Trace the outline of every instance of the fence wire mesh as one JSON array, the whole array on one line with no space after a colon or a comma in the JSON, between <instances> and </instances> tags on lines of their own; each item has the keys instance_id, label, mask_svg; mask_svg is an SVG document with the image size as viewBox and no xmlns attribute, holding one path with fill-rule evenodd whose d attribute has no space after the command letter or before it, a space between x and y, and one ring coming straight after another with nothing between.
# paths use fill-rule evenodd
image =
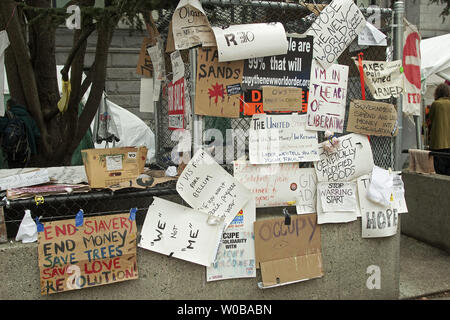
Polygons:
<instances>
[{"instance_id":1,"label":"fence wire mesh","mask_svg":"<svg viewBox=\"0 0 450 320\"><path fill-rule=\"evenodd\" d=\"M239 24L275 22L281 22L287 33L304 34L317 16L313 11L321 9L321 5L329 3L331 1L317 1L308 8L304 5L296 3L266 1L224 0L201 1L211 26L224 27ZM378 17L379 29L387 35L387 47L383 46L360 47L356 46L357 40L337 59L339 64L349 65L349 75L347 93L346 115L347 118L349 105L352 99L361 99L361 85L359 77L359 72L351 58L362 52L365 60L378 60L385 61L387 57L387 51L392 45L392 16L390 10L381 10ZM163 89L163 94L158 106L158 162L164 166L171 165L170 152L175 147L177 142L171 140L172 131L168 130L168 101ZM375 165L385 168L393 167L394 161L394 155L393 148L394 138L386 137L370 136ZM161 11L157 24L161 36L166 39L169 29L169 24L174 11ZM235 119L231 119L230 129L237 130L244 133L248 132L251 117L242 117ZM248 139L246 134L236 136L232 142L228 141L223 137L224 143L234 143L234 160L238 158L237 149L237 144L245 144L248 151ZM191 78L188 51L182 52L186 73L186 84L190 83ZM202 117L202 132L208 128L214 128L214 119L210 117ZM374 14L372 10L361 10L367 19ZM170 56L166 53L166 70L170 70ZM366 86L366 99L373 100ZM347 119L346 117L343 135L347 134L346 127ZM382 102L394 103L393 99ZM227 164L225 152L223 162ZM319 134L320 142L324 134ZM163 87L167 88L168 80Z\"/></svg>"}]
</instances>

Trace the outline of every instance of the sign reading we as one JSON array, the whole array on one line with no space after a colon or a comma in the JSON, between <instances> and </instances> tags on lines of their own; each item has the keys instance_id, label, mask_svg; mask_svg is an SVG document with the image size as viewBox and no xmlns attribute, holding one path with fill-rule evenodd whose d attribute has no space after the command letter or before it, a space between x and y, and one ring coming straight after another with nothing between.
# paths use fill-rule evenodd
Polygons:
<instances>
[{"instance_id":1,"label":"sign reading we","mask_svg":"<svg viewBox=\"0 0 450 320\"><path fill-rule=\"evenodd\" d=\"M41 284L41 294L45 295L124 281L138 278L136 255L136 223L134 219L130 220L130 213L84 218L82 226L77 226L74 219L48 222L43 224L43 231L38 232L38 256Z\"/></svg>"}]
</instances>

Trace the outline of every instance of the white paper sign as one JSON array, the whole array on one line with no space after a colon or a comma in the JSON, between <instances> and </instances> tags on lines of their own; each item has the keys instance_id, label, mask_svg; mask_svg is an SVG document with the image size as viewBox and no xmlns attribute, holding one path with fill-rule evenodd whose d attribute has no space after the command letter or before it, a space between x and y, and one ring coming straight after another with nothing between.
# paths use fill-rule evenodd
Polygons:
<instances>
[{"instance_id":1,"label":"white paper sign","mask_svg":"<svg viewBox=\"0 0 450 320\"><path fill-rule=\"evenodd\" d=\"M0 33L0 116L4 116L5 112L4 97L4 83L6 78L5 75L4 55L4 51L6 50L9 45L9 39L6 30L1 30Z\"/></svg>"},{"instance_id":2,"label":"white paper sign","mask_svg":"<svg viewBox=\"0 0 450 320\"><path fill-rule=\"evenodd\" d=\"M367 196L367 192L370 182L368 174L357 179L359 199L362 218L362 238L367 238L386 237L394 235L397 233L398 221L398 209L376 203L369 200Z\"/></svg>"},{"instance_id":3,"label":"white paper sign","mask_svg":"<svg viewBox=\"0 0 450 320\"><path fill-rule=\"evenodd\" d=\"M153 78L141 78L140 87L140 104L139 111L142 112L154 112L154 104L153 91L154 83Z\"/></svg>"},{"instance_id":4,"label":"white paper sign","mask_svg":"<svg viewBox=\"0 0 450 320\"><path fill-rule=\"evenodd\" d=\"M387 36L375 27L375 26L368 22L367 21L365 26L359 34L358 37L358 45L362 46L366 45L371 46L387 46Z\"/></svg>"},{"instance_id":5,"label":"white paper sign","mask_svg":"<svg viewBox=\"0 0 450 320\"><path fill-rule=\"evenodd\" d=\"M356 211L356 184L348 182L338 182L330 183L326 182L322 182L317 184L317 196L320 198L322 211L325 212L343 212Z\"/></svg>"},{"instance_id":6,"label":"white paper sign","mask_svg":"<svg viewBox=\"0 0 450 320\"><path fill-rule=\"evenodd\" d=\"M222 237L217 254L216 259L212 266L207 267L207 281L221 280L235 278L241 278L256 277L255 257L255 253L253 229L253 224L256 218L256 212L255 201L252 199L247 202L245 207L239 212L222 235Z\"/></svg>"},{"instance_id":7,"label":"white paper sign","mask_svg":"<svg viewBox=\"0 0 450 320\"><path fill-rule=\"evenodd\" d=\"M172 82L174 82L174 83L178 80L184 77L185 72L184 63L178 50L177 50L170 54L172 67L173 78Z\"/></svg>"},{"instance_id":8,"label":"white paper sign","mask_svg":"<svg viewBox=\"0 0 450 320\"><path fill-rule=\"evenodd\" d=\"M393 197L392 202L393 202L392 206L398 209L399 214L408 212L407 206L404 194L404 184L400 175L396 174L395 174L393 178Z\"/></svg>"},{"instance_id":9,"label":"white paper sign","mask_svg":"<svg viewBox=\"0 0 450 320\"><path fill-rule=\"evenodd\" d=\"M177 182L176 189L179 194L189 205L195 209L208 214L213 217L225 219L225 225L228 226L237 214L253 196L250 191L239 182L224 169L209 155L204 150L200 149L195 154L184 169Z\"/></svg>"},{"instance_id":10,"label":"white paper sign","mask_svg":"<svg viewBox=\"0 0 450 320\"><path fill-rule=\"evenodd\" d=\"M403 20L405 27L404 36L403 59L402 64L403 62L404 87L402 108L404 115L415 116L420 116L421 102L421 70L420 72L421 60L420 47L421 37L415 25L410 24L406 19Z\"/></svg>"},{"instance_id":11,"label":"white paper sign","mask_svg":"<svg viewBox=\"0 0 450 320\"><path fill-rule=\"evenodd\" d=\"M310 130L324 131L328 130L332 132L342 133L344 131L345 109L347 93L348 71L348 66L344 65L333 64L326 70L313 60L311 68L310 85L307 113L308 119L306 128Z\"/></svg>"},{"instance_id":12,"label":"white paper sign","mask_svg":"<svg viewBox=\"0 0 450 320\"><path fill-rule=\"evenodd\" d=\"M329 142L325 141L319 145L319 152L320 160L314 163L319 183L320 182L334 182L351 181L362 175L370 173L374 165L372 151L367 136L358 134L350 134L339 137L340 145L338 149L334 152L329 152L322 147Z\"/></svg>"},{"instance_id":13,"label":"white paper sign","mask_svg":"<svg viewBox=\"0 0 450 320\"><path fill-rule=\"evenodd\" d=\"M276 163L299 162L317 161L319 159L318 152L318 148L317 131L305 130L306 120L306 115L299 115L294 113L287 115L275 115L257 114L253 115L250 125L249 136L249 159L252 164L265 164Z\"/></svg>"},{"instance_id":14,"label":"white paper sign","mask_svg":"<svg viewBox=\"0 0 450 320\"><path fill-rule=\"evenodd\" d=\"M398 60L388 62L382 61L378 61L362 60L362 64L364 75L364 80L374 99L380 100L381 99L387 99L391 97L398 98L403 91L403 74L401 73L402 61ZM358 59L354 59L355 64L359 69Z\"/></svg>"},{"instance_id":15,"label":"white paper sign","mask_svg":"<svg viewBox=\"0 0 450 320\"><path fill-rule=\"evenodd\" d=\"M356 209L349 211L333 211L335 210L325 212L322 208L322 203L321 198L317 195L317 224L336 223L346 223L357 220L357 218L361 215L359 205L357 200L356 202ZM357 189L355 186L355 199L357 196Z\"/></svg>"},{"instance_id":16,"label":"white paper sign","mask_svg":"<svg viewBox=\"0 0 450 320\"><path fill-rule=\"evenodd\" d=\"M282 23L264 23L252 24L232 25L223 29L219 27L212 27L218 48L219 62L231 61L276 55L283 55L287 53L288 47L288 43L284 27Z\"/></svg>"},{"instance_id":17,"label":"white paper sign","mask_svg":"<svg viewBox=\"0 0 450 320\"><path fill-rule=\"evenodd\" d=\"M106 167L107 171L121 170L123 166L122 165L122 155L115 155L111 156L106 156Z\"/></svg>"},{"instance_id":18,"label":"white paper sign","mask_svg":"<svg viewBox=\"0 0 450 320\"><path fill-rule=\"evenodd\" d=\"M223 229L223 224L212 225L207 223L208 215L166 200L154 196L154 201L149 207L141 232L141 238L138 246L142 248L194 263L209 266L214 262Z\"/></svg>"},{"instance_id":19,"label":"white paper sign","mask_svg":"<svg viewBox=\"0 0 450 320\"><path fill-rule=\"evenodd\" d=\"M172 21L173 37L176 51L190 48L198 45L207 46L215 46L215 39L206 15L199 0L181 0L178 5L172 17Z\"/></svg>"},{"instance_id":20,"label":"white paper sign","mask_svg":"<svg viewBox=\"0 0 450 320\"><path fill-rule=\"evenodd\" d=\"M37 185L49 182L50 180L49 175L47 169L37 169L30 172L13 175L5 177L0 179L0 190L4 190L29 186Z\"/></svg>"},{"instance_id":21,"label":"white paper sign","mask_svg":"<svg viewBox=\"0 0 450 320\"><path fill-rule=\"evenodd\" d=\"M234 171L234 177L241 183L251 191L255 199L257 208L264 207L268 207L287 206L295 204L298 195L300 175L303 171L299 167L299 163L290 163L267 165L256 165L252 164L247 161L233 161Z\"/></svg>"},{"instance_id":22,"label":"white paper sign","mask_svg":"<svg viewBox=\"0 0 450 320\"><path fill-rule=\"evenodd\" d=\"M336 61L341 54L350 44L362 30L366 22L363 15L353 0L334 0L324 8L305 34L314 36L314 53L313 57L320 63L322 67L327 68Z\"/></svg>"},{"instance_id":23,"label":"white paper sign","mask_svg":"<svg viewBox=\"0 0 450 320\"><path fill-rule=\"evenodd\" d=\"M154 70L154 76L155 80L159 80L160 81L165 79L165 64L163 47L163 42L161 38L158 38L156 43L157 44L146 49L151 59Z\"/></svg>"},{"instance_id":24,"label":"white paper sign","mask_svg":"<svg viewBox=\"0 0 450 320\"><path fill-rule=\"evenodd\" d=\"M299 193L296 200L296 210L297 214L303 214L316 213L316 206L317 180L317 176L315 172L314 168L302 168L299 179Z\"/></svg>"}]
</instances>

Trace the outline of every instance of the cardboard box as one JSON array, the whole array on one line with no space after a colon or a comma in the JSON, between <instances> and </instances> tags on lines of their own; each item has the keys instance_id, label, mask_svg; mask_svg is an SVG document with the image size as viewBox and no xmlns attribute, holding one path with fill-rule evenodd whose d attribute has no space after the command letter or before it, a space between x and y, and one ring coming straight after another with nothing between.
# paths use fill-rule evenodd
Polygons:
<instances>
[{"instance_id":1,"label":"cardboard box","mask_svg":"<svg viewBox=\"0 0 450 320\"><path fill-rule=\"evenodd\" d=\"M254 226L256 267L261 269L262 283L258 285L263 288L268 288L316 278L323 276L323 271L321 249L320 227L317 223L317 214L304 214L302 215L292 215L290 225L285 225L285 218L265 219L255 221Z\"/></svg>"},{"instance_id":2,"label":"cardboard box","mask_svg":"<svg viewBox=\"0 0 450 320\"><path fill-rule=\"evenodd\" d=\"M91 188L110 188L124 183L130 181L130 187L137 177L144 172L145 163L148 149L144 146L139 147L126 147L102 149L87 149L81 150L81 152L89 184Z\"/></svg>"}]
</instances>

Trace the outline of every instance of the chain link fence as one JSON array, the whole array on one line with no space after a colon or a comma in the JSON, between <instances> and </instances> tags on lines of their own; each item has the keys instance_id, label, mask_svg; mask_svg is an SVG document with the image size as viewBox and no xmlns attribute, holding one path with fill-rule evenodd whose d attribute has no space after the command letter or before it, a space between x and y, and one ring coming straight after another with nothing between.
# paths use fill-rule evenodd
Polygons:
<instances>
[{"instance_id":1,"label":"chain link fence","mask_svg":"<svg viewBox=\"0 0 450 320\"><path fill-rule=\"evenodd\" d=\"M314 9L320 10L322 5L331 1L315 1L316 5L304 5L296 3L260 1L231 0L203 0L202 4L211 26L225 27L230 25L254 23L281 22L287 33L304 34L317 16L313 13ZM349 77L348 82L345 126L343 134L347 134L346 128L349 104L352 99L361 99L361 85L358 70L351 58L362 52L365 60L380 60L385 61L387 57L387 51L392 45L392 15L390 9L379 11L379 30L387 35L387 47L383 46L360 47L356 46L356 50L352 51L358 39L338 58L338 64L349 65ZM163 166L172 165L170 153L177 143L171 139L172 132L168 128L168 104L167 95L164 95L168 81L163 84L163 93L158 106L157 125L158 139L157 143L158 153L157 161ZM386 137L371 136L370 138L375 164L386 169L394 165L394 138ZM162 37L166 40L173 11L160 11L159 19L156 23ZM246 117L242 116L236 119L231 119L230 129L248 132L251 117ZM189 84L191 79L191 71L189 61L189 50L183 50L182 54L185 64L186 76L186 83ZM233 142L235 149L234 159L237 158L237 145L244 143L248 151L248 142L247 135L238 135ZM200 117L202 121L202 132L208 128L214 128L214 119L210 117ZM171 70L170 56L166 53L166 70ZM366 18L374 15L373 11L361 9ZM373 100L367 87L366 88L366 100ZM381 101L395 104L394 99ZM319 132L319 143L323 138L323 134ZM230 143L224 135L224 141ZM224 159L223 163L228 163Z\"/></svg>"}]
</instances>

